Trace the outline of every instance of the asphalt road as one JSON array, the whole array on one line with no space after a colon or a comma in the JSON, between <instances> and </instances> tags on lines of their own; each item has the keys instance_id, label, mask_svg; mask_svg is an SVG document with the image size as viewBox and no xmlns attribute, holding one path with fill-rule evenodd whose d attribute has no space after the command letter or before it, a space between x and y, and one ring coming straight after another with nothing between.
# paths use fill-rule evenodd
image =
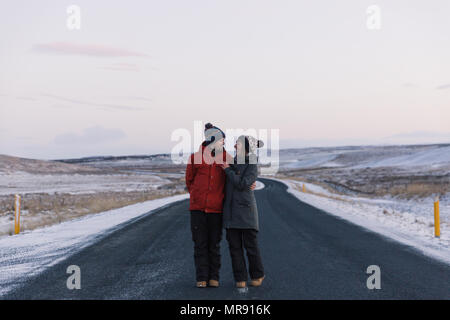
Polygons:
<instances>
[{"instance_id":1,"label":"asphalt road","mask_svg":"<svg viewBox=\"0 0 450 320\"><path fill-rule=\"evenodd\" d=\"M260 221L259 237L266 277L262 287L249 288L247 292L241 292L234 288L227 243L224 236L222 242L221 288L195 288L193 249L189 220L188 201L181 201L127 225L28 281L22 286L2 298L13 299L234 299L450 299L450 266L425 256L412 248L390 240L303 203L287 192L282 183L261 179L267 187L256 192ZM66 268L70 265L78 265L81 270L81 290L69 290L66 286ZM367 277L366 270L369 265L379 265L381 272L381 289L369 290L366 285Z\"/></svg>"}]
</instances>

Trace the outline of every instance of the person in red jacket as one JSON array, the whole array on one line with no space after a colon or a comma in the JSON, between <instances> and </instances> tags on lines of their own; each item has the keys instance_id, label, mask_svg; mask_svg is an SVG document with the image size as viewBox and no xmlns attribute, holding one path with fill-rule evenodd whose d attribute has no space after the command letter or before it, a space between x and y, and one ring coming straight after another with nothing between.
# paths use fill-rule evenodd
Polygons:
<instances>
[{"instance_id":1,"label":"person in red jacket","mask_svg":"<svg viewBox=\"0 0 450 320\"><path fill-rule=\"evenodd\" d=\"M221 265L220 246L220 242L222 238L222 216L226 177L221 165L233 157L225 152L224 145L225 135L223 131L209 123L205 125L205 140L196 153L191 154L186 169L186 185L190 195L191 227L192 237L194 244L194 259L196 270L197 287L201 288L206 286L219 287L219 270Z\"/></svg>"}]
</instances>

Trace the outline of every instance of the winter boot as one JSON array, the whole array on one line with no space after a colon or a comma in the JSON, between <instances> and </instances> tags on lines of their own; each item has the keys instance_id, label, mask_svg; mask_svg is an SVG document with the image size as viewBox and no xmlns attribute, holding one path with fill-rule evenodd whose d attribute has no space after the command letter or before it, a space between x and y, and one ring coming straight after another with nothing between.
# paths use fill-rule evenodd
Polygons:
<instances>
[{"instance_id":1,"label":"winter boot","mask_svg":"<svg viewBox=\"0 0 450 320\"><path fill-rule=\"evenodd\" d=\"M215 288L219 287L219 281L217 280L212 279L210 280L209 281L209 286L211 287L215 287Z\"/></svg>"},{"instance_id":2,"label":"winter boot","mask_svg":"<svg viewBox=\"0 0 450 320\"><path fill-rule=\"evenodd\" d=\"M256 279L252 279L250 285L256 287L261 286L262 283L265 277L264 275L263 277Z\"/></svg>"}]
</instances>

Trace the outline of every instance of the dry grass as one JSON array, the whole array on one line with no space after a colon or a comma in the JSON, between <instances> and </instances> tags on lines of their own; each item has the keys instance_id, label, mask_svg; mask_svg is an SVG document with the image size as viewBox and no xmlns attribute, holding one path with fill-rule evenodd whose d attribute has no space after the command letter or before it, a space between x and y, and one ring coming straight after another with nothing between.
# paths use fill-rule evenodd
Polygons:
<instances>
[{"instance_id":1,"label":"dry grass","mask_svg":"<svg viewBox=\"0 0 450 320\"><path fill-rule=\"evenodd\" d=\"M417 183L411 183L404 185L394 186L387 192L393 196L397 196L409 199L417 197L421 198L426 197L437 194L444 194L450 192L449 187L441 184L425 183L415 182Z\"/></svg>"},{"instance_id":2,"label":"dry grass","mask_svg":"<svg viewBox=\"0 0 450 320\"><path fill-rule=\"evenodd\" d=\"M340 195L345 195L344 193L340 192L339 191L332 188L331 188L329 184L324 183L320 181L316 181L311 179L306 179L302 177L288 177L284 178L282 177L279 179L285 179L292 180L304 183L310 183L321 187L329 192L333 194Z\"/></svg>"},{"instance_id":3,"label":"dry grass","mask_svg":"<svg viewBox=\"0 0 450 320\"><path fill-rule=\"evenodd\" d=\"M21 217L21 231L30 230L63 222L86 215L123 207L133 204L146 201L184 193L181 189L169 189L153 190L144 192L140 191L122 192L104 192L92 194L25 194L22 198L22 209L24 213ZM0 199L0 215L8 215L11 222L11 228L2 234L13 234L14 207L13 202L13 196L2 196Z\"/></svg>"},{"instance_id":4,"label":"dry grass","mask_svg":"<svg viewBox=\"0 0 450 320\"><path fill-rule=\"evenodd\" d=\"M303 182L308 182L320 186L329 192L338 195L361 195L368 198L377 198L385 196L392 196L405 199L423 198L435 195L444 195L450 193L450 176L445 174L441 175L430 175L421 173L411 174L397 174L393 172L380 171L379 169L367 170L336 170L334 172L327 170L319 170L300 173L298 172L284 172L276 177L283 179L288 179Z\"/></svg>"},{"instance_id":5,"label":"dry grass","mask_svg":"<svg viewBox=\"0 0 450 320\"><path fill-rule=\"evenodd\" d=\"M305 189L304 193L306 193L314 195L331 199L341 201L347 202L351 202L350 200L344 199L336 195L337 196L335 196L328 194L318 192L314 192L305 187ZM298 191L303 192L303 189L301 184L299 183L294 183L294 188ZM295 180L300 182L304 182L304 181L297 179L289 179L291 180Z\"/></svg>"}]
</instances>

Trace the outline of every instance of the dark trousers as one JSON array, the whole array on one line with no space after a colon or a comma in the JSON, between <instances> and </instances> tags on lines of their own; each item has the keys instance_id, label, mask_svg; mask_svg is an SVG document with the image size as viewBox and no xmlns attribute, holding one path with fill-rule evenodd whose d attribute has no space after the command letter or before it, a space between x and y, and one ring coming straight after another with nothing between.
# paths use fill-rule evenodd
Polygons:
<instances>
[{"instance_id":1,"label":"dark trousers","mask_svg":"<svg viewBox=\"0 0 450 320\"><path fill-rule=\"evenodd\" d=\"M234 277L236 282L247 281L248 277L244 253L244 249L245 247L249 265L249 273L251 279L256 279L264 276L264 269L262 263L260 252L257 241L257 235L258 231L253 229L233 229L231 228L226 230L226 238L228 242L232 263Z\"/></svg>"},{"instance_id":2,"label":"dark trousers","mask_svg":"<svg viewBox=\"0 0 450 320\"><path fill-rule=\"evenodd\" d=\"M222 236L222 213L207 213L200 211L191 211L191 226L192 238L194 242L194 259L196 270L196 277L197 281L219 280L219 270L221 266L220 243Z\"/></svg>"}]
</instances>

